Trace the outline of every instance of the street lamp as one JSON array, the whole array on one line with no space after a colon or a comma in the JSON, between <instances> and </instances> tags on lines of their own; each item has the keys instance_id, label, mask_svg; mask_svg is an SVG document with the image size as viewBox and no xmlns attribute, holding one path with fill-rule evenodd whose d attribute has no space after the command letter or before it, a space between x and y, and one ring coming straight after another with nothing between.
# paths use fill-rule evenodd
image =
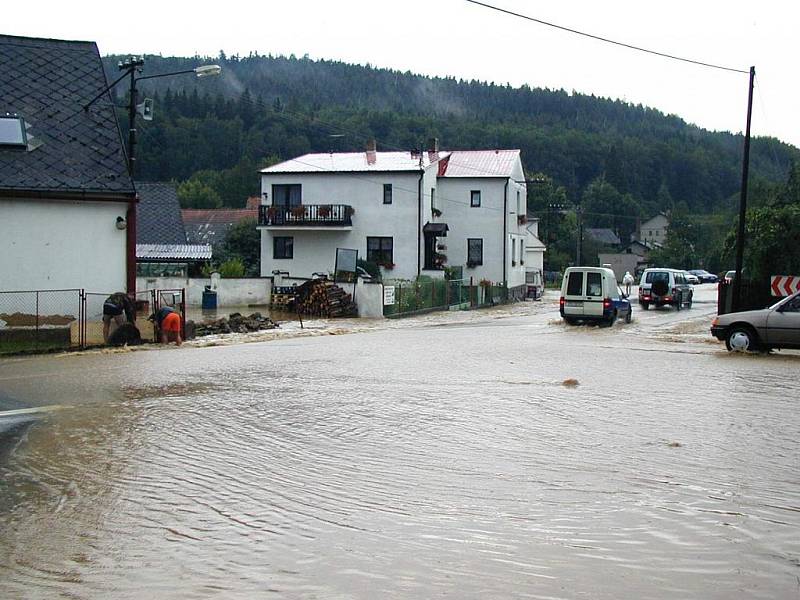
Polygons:
<instances>
[{"instance_id":1,"label":"street lamp","mask_svg":"<svg viewBox=\"0 0 800 600\"><path fill-rule=\"evenodd\" d=\"M123 74L103 90L83 107L87 112L89 107L107 92L126 77L130 78L130 95L128 107L129 125L128 162L129 174L133 180L135 169L135 155L136 135L135 120L137 108L138 91L136 87L136 82L144 80L193 73L199 78L219 75L222 68L218 65L204 65L189 69L141 77L137 77L136 73L141 71L144 64L144 59L140 57L131 57L127 60L119 63L118 67Z\"/></svg>"}]
</instances>

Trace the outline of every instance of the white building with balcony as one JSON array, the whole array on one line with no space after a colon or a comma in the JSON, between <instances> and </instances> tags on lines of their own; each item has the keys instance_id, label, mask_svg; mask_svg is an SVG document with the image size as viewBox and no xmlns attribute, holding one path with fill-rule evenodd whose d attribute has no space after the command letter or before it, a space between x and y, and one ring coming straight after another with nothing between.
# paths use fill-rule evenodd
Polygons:
<instances>
[{"instance_id":1,"label":"white building with balcony","mask_svg":"<svg viewBox=\"0 0 800 600\"><path fill-rule=\"evenodd\" d=\"M268 277L275 272L288 273L290 277L309 277L316 272L334 272L336 248L356 249L362 259L379 264L386 279L413 279L421 274L442 278L445 267L462 267L462 277L508 283L509 288L524 288L526 251L526 190L519 150L440 151L434 142L426 152L376 152L373 144L366 152L308 154L261 170L262 196L258 226L261 231L261 274Z\"/></svg>"}]
</instances>

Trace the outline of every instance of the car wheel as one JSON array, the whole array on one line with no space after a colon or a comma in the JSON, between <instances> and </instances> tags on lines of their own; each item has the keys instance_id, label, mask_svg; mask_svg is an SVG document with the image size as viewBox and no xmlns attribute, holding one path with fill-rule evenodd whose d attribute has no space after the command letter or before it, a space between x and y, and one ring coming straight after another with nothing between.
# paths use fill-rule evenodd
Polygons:
<instances>
[{"instance_id":1,"label":"car wheel","mask_svg":"<svg viewBox=\"0 0 800 600\"><path fill-rule=\"evenodd\" d=\"M649 303L640 303L640 305L645 311L649 310Z\"/></svg>"},{"instance_id":2,"label":"car wheel","mask_svg":"<svg viewBox=\"0 0 800 600\"><path fill-rule=\"evenodd\" d=\"M617 318L618 314L616 310L615 310L613 314L607 319L601 322L601 326L605 327L609 327L613 326Z\"/></svg>"},{"instance_id":3,"label":"car wheel","mask_svg":"<svg viewBox=\"0 0 800 600\"><path fill-rule=\"evenodd\" d=\"M758 340L757 336L753 330L744 326L736 326L729 332L725 342L728 351L734 351L745 352L758 350Z\"/></svg>"},{"instance_id":4,"label":"car wheel","mask_svg":"<svg viewBox=\"0 0 800 600\"><path fill-rule=\"evenodd\" d=\"M577 324L577 319L573 317L569 317L565 316L564 319L565 323L569 325L573 325Z\"/></svg>"}]
</instances>

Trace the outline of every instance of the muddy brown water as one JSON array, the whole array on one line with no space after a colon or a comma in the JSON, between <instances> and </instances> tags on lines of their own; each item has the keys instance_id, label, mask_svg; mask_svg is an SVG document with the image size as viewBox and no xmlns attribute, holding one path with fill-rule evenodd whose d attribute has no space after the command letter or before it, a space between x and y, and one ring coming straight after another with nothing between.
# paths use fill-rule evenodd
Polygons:
<instances>
[{"instance_id":1,"label":"muddy brown water","mask_svg":"<svg viewBox=\"0 0 800 600\"><path fill-rule=\"evenodd\" d=\"M797 394L798 352L753 356L730 355L702 334L712 310L701 305L691 311L637 314L634 323L609 329L565 327L548 308L472 315L465 321L413 320L370 333L296 339L222 347L0 360L0 401L8 406L63 405L30 423L0 455L0 597L7 598L429 598L797 598L800 572L800 489Z\"/></svg>"}]
</instances>

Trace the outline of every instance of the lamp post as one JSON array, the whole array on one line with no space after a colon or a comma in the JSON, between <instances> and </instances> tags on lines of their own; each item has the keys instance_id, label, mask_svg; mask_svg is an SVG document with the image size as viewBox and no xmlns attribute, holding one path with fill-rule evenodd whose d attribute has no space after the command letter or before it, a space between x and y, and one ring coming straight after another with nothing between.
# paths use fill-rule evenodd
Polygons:
<instances>
[{"instance_id":1,"label":"lamp post","mask_svg":"<svg viewBox=\"0 0 800 600\"><path fill-rule=\"evenodd\" d=\"M204 65L190 69L139 77L135 75L141 71L144 64L144 59L140 57L131 57L127 60L119 63L118 68L123 72L121 76L109 85L83 107L87 112L89 107L124 78L129 77L130 85L128 112L129 127L128 134L128 166L130 177L134 180L135 170L135 162L136 130L135 121L138 105L138 91L136 85L138 81L192 73L198 78L219 75L221 71L220 65Z\"/></svg>"}]
</instances>

